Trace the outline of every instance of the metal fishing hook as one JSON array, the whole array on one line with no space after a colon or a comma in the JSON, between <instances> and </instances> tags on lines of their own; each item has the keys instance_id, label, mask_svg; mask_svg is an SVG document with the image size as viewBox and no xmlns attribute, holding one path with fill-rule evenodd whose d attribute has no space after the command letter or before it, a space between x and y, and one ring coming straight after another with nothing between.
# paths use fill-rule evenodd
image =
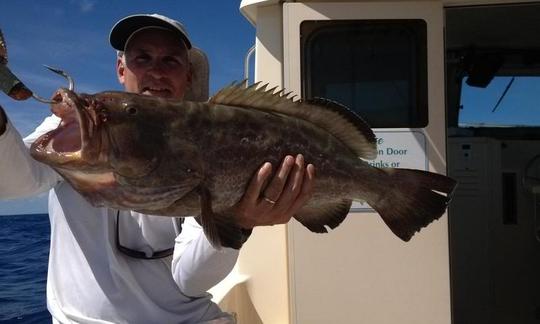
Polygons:
<instances>
[{"instance_id":1,"label":"metal fishing hook","mask_svg":"<svg viewBox=\"0 0 540 324\"><path fill-rule=\"evenodd\" d=\"M8 60L7 46L1 30L0 28L0 89L10 97L16 100L26 100L31 96L35 99L40 102L49 104L56 103L56 101L48 100L41 97L34 93L23 84L10 70L7 66ZM46 68L55 73L61 75L67 79L69 84L69 90L73 91L74 87L74 81L67 73L59 69L44 65Z\"/></svg>"},{"instance_id":2,"label":"metal fishing hook","mask_svg":"<svg viewBox=\"0 0 540 324\"><path fill-rule=\"evenodd\" d=\"M44 66L49 70L66 78L68 82L68 89L73 92L74 86L74 81L71 76L68 75L65 71L45 65ZM43 103L50 104L57 103L57 101L51 100L46 99L37 95L38 94L32 93L32 97L36 100Z\"/></svg>"}]
</instances>

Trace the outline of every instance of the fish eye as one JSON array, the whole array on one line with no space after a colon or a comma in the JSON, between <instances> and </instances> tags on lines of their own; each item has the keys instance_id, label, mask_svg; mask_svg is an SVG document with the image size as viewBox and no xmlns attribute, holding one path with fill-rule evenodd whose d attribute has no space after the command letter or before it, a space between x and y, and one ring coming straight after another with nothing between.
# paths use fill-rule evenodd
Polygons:
<instances>
[{"instance_id":1,"label":"fish eye","mask_svg":"<svg viewBox=\"0 0 540 324\"><path fill-rule=\"evenodd\" d=\"M133 115L137 114L137 108L133 106L127 106L125 109L125 110L129 115Z\"/></svg>"}]
</instances>

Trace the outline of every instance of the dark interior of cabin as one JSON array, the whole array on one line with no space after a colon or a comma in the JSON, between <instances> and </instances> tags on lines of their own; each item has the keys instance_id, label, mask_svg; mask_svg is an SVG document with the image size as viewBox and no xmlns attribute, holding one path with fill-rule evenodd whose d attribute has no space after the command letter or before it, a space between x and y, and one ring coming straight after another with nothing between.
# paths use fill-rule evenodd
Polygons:
<instances>
[{"instance_id":1,"label":"dark interior of cabin","mask_svg":"<svg viewBox=\"0 0 540 324\"><path fill-rule=\"evenodd\" d=\"M523 4L463 7L453 7L445 9L446 87L448 133L448 174L458 180L459 185L449 210L452 308L453 324L476 323L540 323L540 3Z\"/></svg>"}]
</instances>

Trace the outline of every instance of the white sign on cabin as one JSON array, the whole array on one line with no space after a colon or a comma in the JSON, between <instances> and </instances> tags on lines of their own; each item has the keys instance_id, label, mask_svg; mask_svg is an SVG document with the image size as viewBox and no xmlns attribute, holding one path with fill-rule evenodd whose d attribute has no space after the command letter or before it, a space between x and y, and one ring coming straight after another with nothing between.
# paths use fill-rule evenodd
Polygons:
<instances>
[{"instance_id":1,"label":"white sign on cabin","mask_svg":"<svg viewBox=\"0 0 540 324\"><path fill-rule=\"evenodd\" d=\"M428 171L428 163L426 141L425 135L419 131L374 131L377 138L377 148L378 154L375 160L364 160L371 165L380 168L404 168L424 170ZM353 202L351 211L373 211L373 209L366 203Z\"/></svg>"}]
</instances>

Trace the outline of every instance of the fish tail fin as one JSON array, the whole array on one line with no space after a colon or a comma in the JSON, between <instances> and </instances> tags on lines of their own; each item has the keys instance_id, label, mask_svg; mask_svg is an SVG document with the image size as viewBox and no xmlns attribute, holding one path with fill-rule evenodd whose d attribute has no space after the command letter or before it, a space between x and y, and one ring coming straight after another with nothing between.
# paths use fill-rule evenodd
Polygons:
<instances>
[{"instance_id":1,"label":"fish tail fin","mask_svg":"<svg viewBox=\"0 0 540 324\"><path fill-rule=\"evenodd\" d=\"M409 241L414 234L435 220L439 219L444 213L450 201L456 185L456 181L443 175L419 170L405 169L381 169L389 176L388 181L391 185L386 187L386 191L380 193L377 198L367 201L380 215L392 232L405 241Z\"/></svg>"}]
</instances>

